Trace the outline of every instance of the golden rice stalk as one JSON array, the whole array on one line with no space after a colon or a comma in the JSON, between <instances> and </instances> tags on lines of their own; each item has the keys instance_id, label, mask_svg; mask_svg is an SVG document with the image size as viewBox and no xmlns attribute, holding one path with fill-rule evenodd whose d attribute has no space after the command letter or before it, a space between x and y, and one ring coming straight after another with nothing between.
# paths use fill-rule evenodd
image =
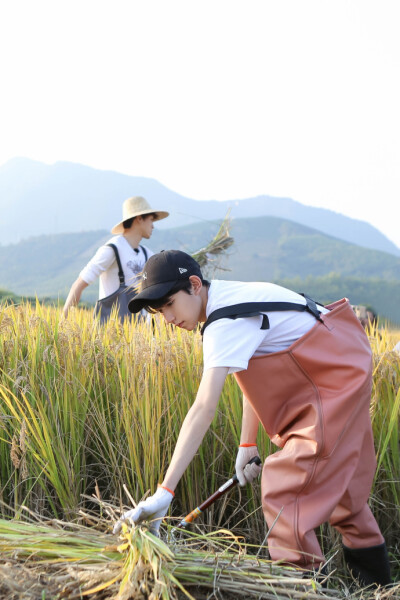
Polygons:
<instances>
[{"instance_id":1,"label":"golden rice stalk","mask_svg":"<svg viewBox=\"0 0 400 600\"><path fill-rule=\"evenodd\" d=\"M194 600L175 577L169 563L173 561L173 553L167 545L144 528L131 528L124 524L119 540L115 537L84 526L55 521L32 523L0 519L0 597L35 599L41 597L84 598L109 598L115 600L142 599L146 598L167 600L176 598L175 590L180 589L190 600Z\"/></svg>"},{"instance_id":2,"label":"golden rice stalk","mask_svg":"<svg viewBox=\"0 0 400 600\"><path fill-rule=\"evenodd\" d=\"M239 598L262 598L266 600L336 600L343 597L343 589L324 589L314 580L302 577L301 571L272 562L259 556L239 538L227 530L220 530L207 535L199 535L192 532L182 532L179 539L173 537L172 528L168 527L169 545L154 536L144 527L129 528L125 523L119 539L94 527L55 521L44 522L37 517L37 522L30 523L14 520L0 520L0 596L13 600L19 598L34 600L38 598L51 598L107 600L170 600L215 597L232 600ZM346 590L345 597L349 599L395 599L400 590L400 585L390 590L369 593L362 590L351 594ZM109 528L110 521L95 517L96 525Z\"/></svg>"}]
</instances>

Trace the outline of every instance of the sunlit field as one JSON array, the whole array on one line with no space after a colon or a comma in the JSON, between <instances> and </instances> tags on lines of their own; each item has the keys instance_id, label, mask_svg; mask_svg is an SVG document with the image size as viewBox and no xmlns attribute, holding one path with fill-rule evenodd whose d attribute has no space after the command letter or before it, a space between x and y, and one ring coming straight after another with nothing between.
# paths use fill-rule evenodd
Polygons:
<instances>
[{"instance_id":1,"label":"sunlit field","mask_svg":"<svg viewBox=\"0 0 400 600\"><path fill-rule=\"evenodd\" d=\"M121 541L110 532L121 508L154 492L170 460L182 422L194 398L202 371L201 334L172 329L157 318L137 324L112 322L100 328L88 310L75 309L68 320L62 320L60 310L39 304L0 308L0 561L0 590L5 598L21 597L7 584L7 577L15 579L23 561L25 570L41 568L43 583L47 572L54 583L57 571L75 582L62 597L131 598L166 598L183 595L180 585L196 598L211 597L218 561L230 565L229 583L220 586L220 598L232 598L248 585L245 597L285 598L368 597L353 588L341 561L340 541L333 530L323 526L319 535L333 574L324 593L315 581L300 589L297 574L269 564L265 544L267 532L260 504L260 486L232 490L200 517L186 535L170 538L173 525L221 486L233 474L241 422L241 395L234 378L228 377L214 422L196 456L178 486L170 515L162 530L162 541L152 537L145 529L125 530ZM388 543L393 573L398 579L400 556L400 453L399 449L400 357L392 348L400 339L400 332L383 328L369 332L374 356L374 384L371 408L378 465L370 504ZM25 598L56 598L61 591L44 584ZM242 581L243 569L234 569L236 557L251 561L254 556L257 562ZM270 596L249 584L263 585L260 574L268 571L273 590ZM274 450L260 430L259 451L265 457Z\"/></svg>"}]
</instances>

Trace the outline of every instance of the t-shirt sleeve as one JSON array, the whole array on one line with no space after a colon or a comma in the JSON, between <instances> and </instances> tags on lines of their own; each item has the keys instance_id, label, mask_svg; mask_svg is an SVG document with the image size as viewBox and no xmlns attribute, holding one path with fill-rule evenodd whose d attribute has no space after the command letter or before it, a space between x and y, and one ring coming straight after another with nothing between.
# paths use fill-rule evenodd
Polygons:
<instances>
[{"instance_id":1,"label":"t-shirt sleeve","mask_svg":"<svg viewBox=\"0 0 400 600\"><path fill-rule=\"evenodd\" d=\"M115 255L113 249L109 246L101 246L93 257L80 273L79 275L87 284L91 284L103 272L104 272L111 266L115 259Z\"/></svg>"},{"instance_id":2,"label":"t-shirt sleeve","mask_svg":"<svg viewBox=\"0 0 400 600\"><path fill-rule=\"evenodd\" d=\"M229 373L247 369L249 361L265 337L266 331L260 329L262 322L262 318L260 314L259 316L234 319L220 319L212 323L206 328L203 338L203 354L204 370L216 367L229 367Z\"/></svg>"}]
</instances>

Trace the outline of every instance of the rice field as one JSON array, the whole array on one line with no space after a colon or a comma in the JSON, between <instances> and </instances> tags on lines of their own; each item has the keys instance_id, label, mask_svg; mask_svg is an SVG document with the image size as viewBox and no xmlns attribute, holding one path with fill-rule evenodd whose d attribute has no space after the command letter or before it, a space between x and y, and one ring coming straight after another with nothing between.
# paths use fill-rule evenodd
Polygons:
<instances>
[{"instance_id":1,"label":"rice field","mask_svg":"<svg viewBox=\"0 0 400 600\"><path fill-rule=\"evenodd\" d=\"M125 529L122 540L111 534L112 527L121 510L154 491L171 457L182 421L195 396L202 372L201 335L172 329L156 318L150 323L134 325L113 320L100 329L87 310L75 309L68 320L61 319L61 310L38 303L0 308L0 598L153 598L311 598L370 598L366 592L354 588L343 566L339 540L334 531L325 526L318 532L331 569L327 590L313 580L300 580L297 572L269 563L265 543L267 533L260 505L259 486L232 490L198 519L190 531L177 538L173 534L173 525L232 476L240 432L241 396L234 380L228 377L213 425L180 483L160 541L143 528ZM392 351L400 333L383 328L369 333L374 356L374 386L371 407L378 467L370 504L388 543L393 573L399 580L400 560L400 455L399 447L400 355ZM274 451L260 431L258 443L262 457ZM379 599L400 597L399 589L380 593Z\"/></svg>"}]
</instances>

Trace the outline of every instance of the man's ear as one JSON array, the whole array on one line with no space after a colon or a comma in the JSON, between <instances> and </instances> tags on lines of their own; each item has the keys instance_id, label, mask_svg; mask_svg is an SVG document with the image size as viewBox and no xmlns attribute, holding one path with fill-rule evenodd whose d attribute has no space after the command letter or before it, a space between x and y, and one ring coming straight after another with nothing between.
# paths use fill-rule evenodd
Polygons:
<instances>
[{"instance_id":1,"label":"man's ear","mask_svg":"<svg viewBox=\"0 0 400 600\"><path fill-rule=\"evenodd\" d=\"M189 277L189 281L191 282L194 295L195 295L199 294L203 286L202 281L198 276L194 275L193 275Z\"/></svg>"}]
</instances>

